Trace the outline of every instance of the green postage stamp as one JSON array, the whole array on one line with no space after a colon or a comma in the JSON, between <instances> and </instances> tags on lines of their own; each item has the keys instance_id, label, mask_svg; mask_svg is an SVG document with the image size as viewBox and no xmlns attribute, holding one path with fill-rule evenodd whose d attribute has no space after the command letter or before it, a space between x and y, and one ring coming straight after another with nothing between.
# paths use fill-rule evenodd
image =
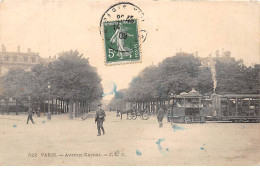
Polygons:
<instances>
[{"instance_id":1,"label":"green postage stamp","mask_svg":"<svg viewBox=\"0 0 260 169\"><path fill-rule=\"evenodd\" d=\"M139 62L140 60L140 49L139 42L138 29L137 20L133 19L134 20L125 20L113 21L105 22L103 23L104 35L105 50L106 64L128 63L129 62Z\"/></svg>"}]
</instances>

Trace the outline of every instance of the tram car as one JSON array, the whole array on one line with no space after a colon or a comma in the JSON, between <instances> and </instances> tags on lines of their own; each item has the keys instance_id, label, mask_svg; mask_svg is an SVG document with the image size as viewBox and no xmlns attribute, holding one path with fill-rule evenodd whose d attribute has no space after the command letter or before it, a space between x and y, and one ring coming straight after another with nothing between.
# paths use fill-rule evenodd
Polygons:
<instances>
[{"instance_id":1,"label":"tram car","mask_svg":"<svg viewBox=\"0 0 260 169\"><path fill-rule=\"evenodd\" d=\"M204 96L198 92L194 89L188 93L184 92L180 93L180 95L171 96L172 104L170 109L168 109L168 116L167 114L168 121L174 122L187 123L191 123L198 122L203 123L205 122L207 117L211 117L212 114L213 116L214 109L213 111L212 100L207 97Z\"/></svg>"},{"instance_id":2,"label":"tram car","mask_svg":"<svg viewBox=\"0 0 260 169\"><path fill-rule=\"evenodd\" d=\"M177 95L171 96L171 106L169 110L168 108L167 118L169 122L180 123L194 123L196 122L203 123L207 121L219 121L242 122L260 122L260 94L235 94L221 95L213 94L209 97L210 96L203 96L193 88L189 93L184 92Z\"/></svg>"},{"instance_id":3,"label":"tram car","mask_svg":"<svg viewBox=\"0 0 260 169\"><path fill-rule=\"evenodd\" d=\"M260 95L258 94L235 94L219 95L213 94L212 97L212 103L214 111L213 116L210 118L220 121L242 122L260 122L260 108L259 110L260 104Z\"/></svg>"}]
</instances>

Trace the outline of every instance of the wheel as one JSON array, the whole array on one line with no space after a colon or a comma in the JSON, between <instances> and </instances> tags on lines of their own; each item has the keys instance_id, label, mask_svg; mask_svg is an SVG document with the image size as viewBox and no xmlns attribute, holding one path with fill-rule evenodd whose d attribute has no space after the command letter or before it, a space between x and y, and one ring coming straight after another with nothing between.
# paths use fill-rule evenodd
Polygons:
<instances>
[{"instance_id":1,"label":"wheel","mask_svg":"<svg viewBox=\"0 0 260 169\"><path fill-rule=\"evenodd\" d=\"M143 115L142 113L141 119L144 120L148 120L149 118L149 117L148 113L144 113Z\"/></svg>"},{"instance_id":2,"label":"wheel","mask_svg":"<svg viewBox=\"0 0 260 169\"><path fill-rule=\"evenodd\" d=\"M132 119L132 117L131 113L127 113L127 119L130 120Z\"/></svg>"},{"instance_id":3,"label":"wheel","mask_svg":"<svg viewBox=\"0 0 260 169\"><path fill-rule=\"evenodd\" d=\"M251 123L256 123L257 121L258 120L249 119L248 122Z\"/></svg>"},{"instance_id":4,"label":"wheel","mask_svg":"<svg viewBox=\"0 0 260 169\"><path fill-rule=\"evenodd\" d=\"M131 114L131 117L134 121L137 117L137 115L135 114Z\"/></svg>"},{"instance_id":5,"label":"wheel","mask_svg":"<svg viewBox=\"0 0 260 169\"><path fill-rule=\"evenodd\" d=\"M187 125L188 121L188 117L185 116L184 119L184 121Z\"/></svg>"},{"instance_id":6,"label":"wheel","mask_svg":"<svg viewBox=\"0 0 260 169\"><path fill-rule=\"evenodd\" d=\"M139 110L137 113L136 111L136 116L140 116L141 114Z\"/></svg>"},{"instance_id":7,"label":"wheel","mask_svg":"<svg viewBox=\"0 0 260 169\"><path fill-rule=\"evenodd\" d=\"M171 122L171 120L170 116L167 116L167 122Z\"/></svg>"},{"instance_id":8,"label":"wheel","mask_svg":"<svg viewBox=\"0 0 260 169\"><path fill-rule=\"evenodd\" d=\"M205 117L200 117L200 121L201 123L205 123L206 122Z\"/></svg>"},{"instance_id":9,"label":"wheel","mask_svg":"<svg viewBox=\"0 0 260 169\"><path fill-rule=\"evenodd\" d=\"M186 116L184 117L184 121L187 125L187 123L191 123L191 121L190 117Z\"/></svg>"},{"instance_id":10,"label":"wheel","mask_svg":"<svg viewBox=\"0 0 260 169\"><path fill-rule=\"evenodd\" d=\"M161 128L163 127L163 123L161 121L159 124L160 129Z\"/></svg>"},{"instance_id":11,"label":"wheel","mask_svg":"<svg viewBox=\"0 0 260 169\"><path fill-rule=\"evenodd\" d=\"M173 117L170 119L171 124L172 123L173 123L177 122L177 118Z\"/></svg>"}]
</instances>

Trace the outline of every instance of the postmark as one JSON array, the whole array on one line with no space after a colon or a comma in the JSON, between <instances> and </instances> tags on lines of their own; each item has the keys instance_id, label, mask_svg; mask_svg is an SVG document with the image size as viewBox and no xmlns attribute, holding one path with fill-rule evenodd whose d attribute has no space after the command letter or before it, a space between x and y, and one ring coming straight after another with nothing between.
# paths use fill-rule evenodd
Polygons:
<instances>
[{"instance_id":1,"label":"postmark","mask_svg":"<svg viewBox=\"0 0 260 169\"><path fill-rule=\"evenodd\" d=\"M128 63L132 63L141 62L141 44L145 41L147 36L147 32L145 28L145 21L144 14L140 8L133 4L128 2L122 2L113 5L107 10L105 12L102 16L100 22L100 34L104 40L105 58L105 64L110 65Z\"/></svg>"}]
</instances>

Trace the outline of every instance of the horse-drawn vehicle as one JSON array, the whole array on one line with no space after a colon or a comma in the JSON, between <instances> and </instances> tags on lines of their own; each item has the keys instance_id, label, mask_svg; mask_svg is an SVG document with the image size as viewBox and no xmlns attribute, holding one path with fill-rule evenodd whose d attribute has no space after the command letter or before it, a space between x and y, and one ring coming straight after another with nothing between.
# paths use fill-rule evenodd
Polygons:
<instances>
[{"instance_id":1,"label":"horse-drawn vehicle","mask_svg":"<svg viewBox=\"0 0 260 169\"><path fill-rule=\"evenodd\" d=\"M134 108L131 109L119 110L118 111L120 115L122 121L122 118L123 114L126 114L128 120L135 120L138 116L143 120L148 120L149 118L149 114L148 110L144 109L145 110L138 110Z\"/></svg>"}]
</instances>

